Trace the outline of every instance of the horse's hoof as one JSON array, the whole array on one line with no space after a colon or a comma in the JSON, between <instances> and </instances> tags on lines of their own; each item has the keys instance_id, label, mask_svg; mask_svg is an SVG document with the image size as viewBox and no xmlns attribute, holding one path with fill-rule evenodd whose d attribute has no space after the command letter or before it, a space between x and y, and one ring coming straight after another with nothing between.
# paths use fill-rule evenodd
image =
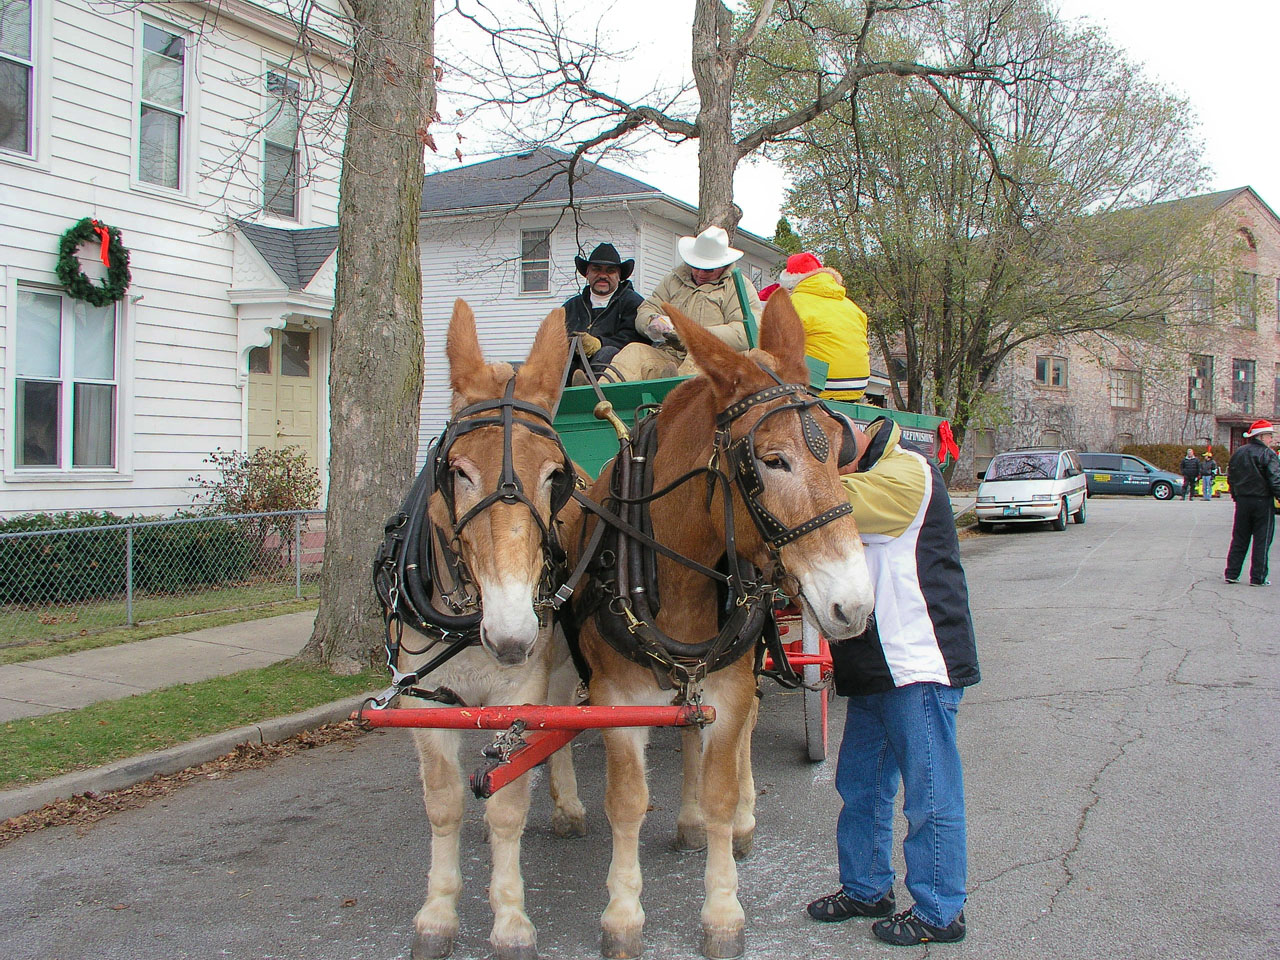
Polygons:
<instances>
[{"instance_id":1,"label":"horse's hoof","mask_svg":"<svg viewBox=\"0 0 1280 960\"><path fill-rule=\"evenodd\" d=\"M675 850L683 852L697 852L705 849L707 845L707 836L705 826L696 824L692 825L678 824L674 844Z\"/></svg>"},{"instance_id":2,"label":"horse's hoof","mask_svg":"<svg viewBox=\"0 0 1280 960\"><path fill-rule=\"evenodd\" d=\"M710 960L735 960L745 954L745 930L740 927L735 930L716 930L704 927L703 936L702 954Z\"/></svg>"},{"instance_id":3,"label":"horse's hoof","mask_svg":"<svg viewBox=\"0 0 1280 960\"><path fill-rule=\"evenodd\" d=\"M441 960L451 955L454 945L454 940L452 936L438 933L428 934L415 933L411 954L412 960Z\"/></svg>"},{"instance_id":4,"label":"horse's hoof","mask_svg":"<svg viewBox=\"0 0 1280 960\"><path fill-rule=\"evenodd\" d=\"M607 930L602 930L601 955L609 960L634 960L642 955L643 947L643 940L642 929L638 928L617 934Z\"/></svg>"},{"instance_id":5,"label":"horse's hoof","mask_svg":"<svg viewBox=\"0 0 1280 960\"><path fill-rule=\"evenodd\" d=\"M571 815L557 811L552 814L552 830L556 837L563 838L580 838L587 836L587 827L585 815Z\"/></svg>"},{"instance_id":6,"label":"horse's hoof","mask_svg":"<svg viewBox=\"0 0 1280 960\"><path fill-rule=\"evenodd\" d=\"M744 860L750 856L753 848L754 838L754 829L753 829L741 835L733 837L732 847L733 855L735 860Z\"/></svg>"},{"instance_id":7,"label":"horse's hoof","mask_svg":"<svg viewBox=\"0 0 1280 960\"><path fill-rule=\"evenodd\" d=\"M497 960L536 960L537 956L536 943L523 944L494 945L494 955Z\"/></svg>"}]
</instances>

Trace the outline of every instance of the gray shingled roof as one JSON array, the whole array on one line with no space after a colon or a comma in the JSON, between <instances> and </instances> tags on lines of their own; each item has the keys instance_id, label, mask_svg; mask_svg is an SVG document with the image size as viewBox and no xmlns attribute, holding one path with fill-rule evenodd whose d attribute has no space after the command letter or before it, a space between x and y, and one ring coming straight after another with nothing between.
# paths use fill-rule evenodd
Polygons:
<instances>
[{"instance_id":1,"label":"gray shingled roof","mask_svg":"<svg viewBox=\"0 0 1280 960\"><path fill-rule=\"evenodd\" d=\"M338 237L338 227L324 227L300 229L278 228L238 221L234 224L258 251L290 290L300 291L306 287L336 248Z\"/></svg>"},{"instance_id":2,"label":"gray shingled roof","mask_svg":"<svg viewBox=\"0 0 1280 960\"><path fill-rule=\"evenodd\" d=\"M422 212L438 212L496 206L513 206L522 202L567 201L569 197L568 165L572 155L553 148L543 147L528 152L501 157L455 169L442 170L425 176L421 208ZM608 197L663 196L657 188L593 163L580 160L575 171L573 195L577 200Z\"/></svg>"}]
</instances>

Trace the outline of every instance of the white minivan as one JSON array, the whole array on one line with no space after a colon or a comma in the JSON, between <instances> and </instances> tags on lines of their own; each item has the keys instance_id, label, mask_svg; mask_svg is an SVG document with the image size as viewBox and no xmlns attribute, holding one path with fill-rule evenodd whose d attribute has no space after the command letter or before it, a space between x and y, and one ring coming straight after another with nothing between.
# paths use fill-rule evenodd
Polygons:
<instances>
[{"instance_id":1,"label":"white minivan","mask_svg":"<svg viewBox=\"0 0 1280 960\"><path fill-rule=\"evenodd\" d=\"M1086 522L1087 479L1075 451L1052 448L1027 448L998 454L990 462L978 490L976 508L979 530L990 530L995 523L1048 522L1055 531L1066 530L1068 515L1081 525Z\"/></svg>"}]
</instances>

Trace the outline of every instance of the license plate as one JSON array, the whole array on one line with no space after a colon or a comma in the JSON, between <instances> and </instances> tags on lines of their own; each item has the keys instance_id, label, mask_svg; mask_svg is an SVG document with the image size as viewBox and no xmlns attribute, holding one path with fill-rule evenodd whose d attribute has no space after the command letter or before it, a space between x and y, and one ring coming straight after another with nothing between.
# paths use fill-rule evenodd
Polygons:
<instances>
[{"instance_id":1,"label":"license plate","mask_svg":"<svg viewBox=\"0 0 1280 960\"><path fill-rule=\"evenodd\" d=\"M1020 506L1007 506L1003 508L1003 516L1016 516L1020 515Z\"/></svg>"},{"instance_id":2,"label":"license plate","mask_svg":"<svg viewBox=\"0 0 1280 960\"><path fill-rule=\"evenodd\" d=\"M1095 480L1102 482L1110 482L1112 478L1110 474L1095 474L1094 476Z\"/></svg>"}]
</instances>

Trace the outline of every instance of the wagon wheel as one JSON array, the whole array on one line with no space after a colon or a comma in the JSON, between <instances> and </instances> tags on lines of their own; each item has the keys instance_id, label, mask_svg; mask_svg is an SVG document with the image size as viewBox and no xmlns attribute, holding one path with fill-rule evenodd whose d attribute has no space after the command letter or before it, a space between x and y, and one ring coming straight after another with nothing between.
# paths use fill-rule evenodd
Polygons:
<instances>
[{"instance_id":1,"label":"wagon wheel","mask_svg":"<svg viewBox=\"0 0 1280 960\"><path fill-rule=\"evenodd\" d=\"M822 666L814 664L802 667L805 686L803 693L804 716L807 752L808 758L817 763L826 759L828 747L828 686L822 682ZM826 641L822 638L818 627L806 616L802 621L802 651L807 654L816 654L827 651Z\"/></svg>"}]
</instances>

